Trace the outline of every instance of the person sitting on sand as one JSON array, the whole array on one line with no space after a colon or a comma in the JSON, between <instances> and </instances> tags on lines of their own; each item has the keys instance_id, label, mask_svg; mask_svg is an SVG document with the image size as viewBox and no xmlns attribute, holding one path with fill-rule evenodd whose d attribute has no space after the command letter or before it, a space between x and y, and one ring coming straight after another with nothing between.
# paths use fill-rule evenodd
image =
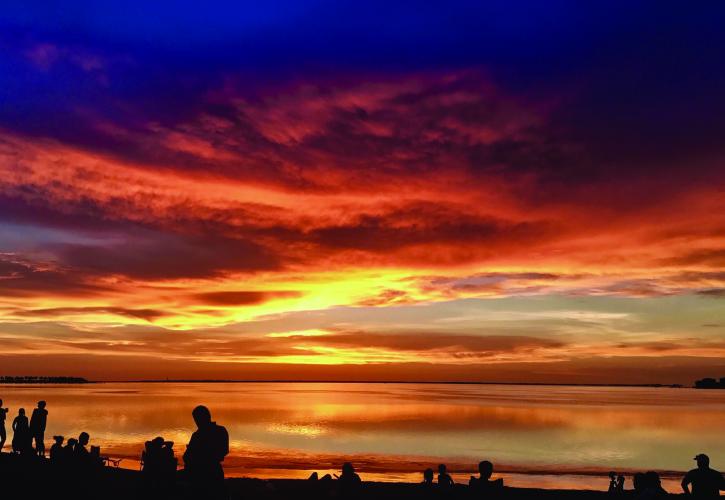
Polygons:
<instances>
[{"instance_id":1,"label":"person sitting on sand","mask_svg":"<svg viewBox=\"0 0 725 500\"><path fill-rule=\"evenodd\" d=\"M177 462L173 450L173 442L166 442L163 437L159 436L151 440L146 442L145 450L142 454L142 475L147 486L150 490L161 493L167 490L173 483Z\"/></svg>"},{"instance_id":2,"label":"person sitting on sand","mask_svg":"<svg viewBox=\"0 0 725 500\"><path fill-rule=\"evenodd\" d=\"M73 462L76 467L85 468L89 467L91 464L91 460L90 453L86 447L88 444L90 438L88 432L81 432L73 449Z\"/></svg>"},{"instance_id":3,"label":"person sitting on sand","mask_svg":"<svg viewBox=\"0 0 725 500\"><path fill-rule=\"evenodd\" d=\"M423 475L423 480L422 484L427 487L431 487L434 486L434 472L432 468L428 468L424 470Z\"/></svg>"},{"instance_id":4,"label":"person sitting on sand","mask_svg":"<svg viewBox=\"0 0 725 500\"><path fill-rule=\"evenodd\" d=\"M479 463L478 467L479 473L479 477L471 476L469 483L469 487L482 494L487 494L493 492L491 491L500 490L503 486L503 479L500 478L495 480L490 479L494 470L493 465L490 461L484 460Z\"/></svg>"},{"instance_id":5,"label":"person sitting on sand","mask_svg":"<svg viewBox=\"0 0 725 500\"><path fill-rule=\"evenodd\" d=\"M226 429L212 421L210 412L208 408L200 405L193 410L192 415L198 429L193 433L183 457L185 471L192 486L194 498L226 498L226 491L224 481L224 474L221 463L229 452L229 437Z\"/></svg>"},{"instance_id":6,"label":"person sitting on sand","mask_svg":"<svg viewBox=\"0 0 725 500\"><path fill-rule=\"evenodd\" d=\"M14 433L12 443L13 452L19 454L28 454L32 449L32 444L28 420L24 408L20 408L18 414L13 422L12 427Z\"/></svg>"},{"instance_id":7,"label":"person sitting on sand","mask_svg":"<svg viewBox=\"0 0 725 500\"><path fill-rule=\"evenodd\" d=\"M710 461L708 456L704 454L698 454L694 459L697 463L697 468L689 471L684 477L681 483L682 489L686 495L691 495L698 499L704 499L719 498L719 490L725 490L725 480L720 472L709 467ZM692 490L689 489L692 484Z\"/></svg>"},{"instance_id":8,"label":"person sitting on sand","mask_svg":"<svg viewBox=\"0 0 725 500\"><path fill-rule=\"evenodd\" d=\"M361 479L350 462L346 462L342 465L341 474L338 478L339 495L343 498L348 498L356 496L362 483Z\"/></svg>"},{"instance_id":9,"label":"person sitting on sand","mask_svg":"<svg viewBox=\"0 0 725 500\"><path fill-rule=\"evenodd\" d=\"M72 461L74 457L74 449L78 442L77 438L69 438L66 443L63 449L64 453L64 461L68 462Z\"/></svg>"},{"instance_id":10,"label":"person sitting on sand","mask_svg":"<svg viewBox=\"0 0 725 500\"><path fill-rule=\"evenodd\" d=\"M453 486L454 482L450 475L447 472L447 468L445 464L440 464L438 467L438 483L439 487L449 487Z\"/></svg>"},{"instance_id":11,"label":"person sitting on sand","mask_svg":"<svg viewBox=\"0 0 725 500\"><path fill-rule=\"evenodd\" d=\"M37 408L34 409L30 420L30 430L32 438L35 440L35 450L38 456L45 456L44 434L46 429L48 412L45 408L47 402L42 400L37 403Z\"/></svg>"},{"instance_id":12,"label":"person sitting on sand","mask_svg":"<svg viewBox=\"0 0 725 500\"><path fill-rule=\"evenodd\" d=\"M64 440L64 436L56 435L58 436L53 436L54 442L50 449L50 458L51 462L56 464L62 462L64 454L63 445Z\"/></svg>"}]
</instances>

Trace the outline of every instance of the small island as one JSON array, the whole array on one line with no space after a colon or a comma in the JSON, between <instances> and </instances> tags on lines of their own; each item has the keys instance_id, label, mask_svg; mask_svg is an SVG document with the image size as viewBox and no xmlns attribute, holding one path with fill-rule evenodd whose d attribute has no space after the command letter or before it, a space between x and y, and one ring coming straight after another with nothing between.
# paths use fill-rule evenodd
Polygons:
<instances>
[{"instance_id":1,"label":"small island","mask_svg":"<svg viewBox=\"0 0 725 500\"><path fill-rule=\"evenodd\" d=\"M720 377L719 381L714 378L704 378L696 381L694 387L700 389L725 389L725 377Z\"/></svg>"}]
</instances>

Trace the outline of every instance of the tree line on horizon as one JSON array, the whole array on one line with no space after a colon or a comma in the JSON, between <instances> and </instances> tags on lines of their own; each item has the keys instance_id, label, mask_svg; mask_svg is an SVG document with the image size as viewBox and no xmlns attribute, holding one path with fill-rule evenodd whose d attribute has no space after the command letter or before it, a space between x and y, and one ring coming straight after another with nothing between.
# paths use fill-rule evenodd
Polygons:
<instances>
[{"instance_id":1,"label":"tree line on horizon","mask_svg":"<svg viewBox=\"0 0 725 500\"><path fill-rule=\"evenodd\" d=\"M91 383L86 379L81 377L61 376L0 376L0 383L5 384L78 384Z\"/></svg>"}]
</instances>

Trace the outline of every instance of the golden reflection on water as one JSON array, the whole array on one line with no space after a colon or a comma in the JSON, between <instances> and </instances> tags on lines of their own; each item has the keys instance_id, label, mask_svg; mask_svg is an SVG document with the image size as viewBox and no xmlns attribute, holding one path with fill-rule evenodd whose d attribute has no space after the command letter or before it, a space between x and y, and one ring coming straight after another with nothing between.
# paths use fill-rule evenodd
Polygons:
<instances>
[{"instance_id":1,"label":"golden reflection on water","mask_svg":"<svg viewBox=\"0 0 725 500\"><path fill-rule=\"evenodd\" d=\"M725 392L682 389L470 385L374 384L304 384L274 383L222 384L172 383L142 384L132 383L77 386L0 386L0 395L10 410L8 424L22 405L30 412L38 399L47 399L49 412L48 437L58 433L71 436L88 430L94 443L101 445L105 454L137 458L145 441L157 435L175 441L177 455L181 455L193 429L190 411L197 403L209 405L215 419L229 429L232 452L225 462L226 474L268 477L306 477L310 471L336 470L344 459L354 460L366 479L419 480L419 470L445 460L464 480L480 459L491 459L502 474L527 485L601 484L602 478L581 475L617 470L653 469L679 471L691 468L694 454L708 452L714 466L725 467ZM125 465L133 467L136 463L128 459Z\"/></svg>"}]
</instances>

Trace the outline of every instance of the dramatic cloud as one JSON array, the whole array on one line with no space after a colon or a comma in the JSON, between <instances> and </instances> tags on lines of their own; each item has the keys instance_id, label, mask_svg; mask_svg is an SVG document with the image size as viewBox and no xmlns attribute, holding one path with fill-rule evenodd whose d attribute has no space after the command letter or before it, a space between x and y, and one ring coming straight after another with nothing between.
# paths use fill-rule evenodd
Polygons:
<instances>
[{"instance_id":1,"label":"dramatic cloud","mask_svg":"<svg viewBox=\"0 0 725 500\"><path fill-rule=\"evenodd\" d=\"M725 275L725 176L721 130L725 129L724 72L712 67L725 56L721 26L706 12L619 8L532 6L542 23L521 25L520 13L508 7L485 13L471 4L450 10L462 16L450 24L426 9L410 12L370 5L351 16L342 6L280 13L259 5L255 15L212 16L207 25L183 9L164 26L149 26L112 9L68 20L68 11L21 13L10 7L0 26L0 330L18 360L41 352L59 366L68 366L68 356L109 357L133 370L135 359L153 356L203 376L242 365L369 366L405 379L430 364L442 379L477 373L454 368L486 362L520 364L538 382L565 375L541 367L577 365L576 374L588 373L578 359L587 359L602 382L642 362L667 354L675 378L706 373L695 369L694 358L722 358ZM266 19L264 30L246 19Z\"/></svg>"}]
</instances>

